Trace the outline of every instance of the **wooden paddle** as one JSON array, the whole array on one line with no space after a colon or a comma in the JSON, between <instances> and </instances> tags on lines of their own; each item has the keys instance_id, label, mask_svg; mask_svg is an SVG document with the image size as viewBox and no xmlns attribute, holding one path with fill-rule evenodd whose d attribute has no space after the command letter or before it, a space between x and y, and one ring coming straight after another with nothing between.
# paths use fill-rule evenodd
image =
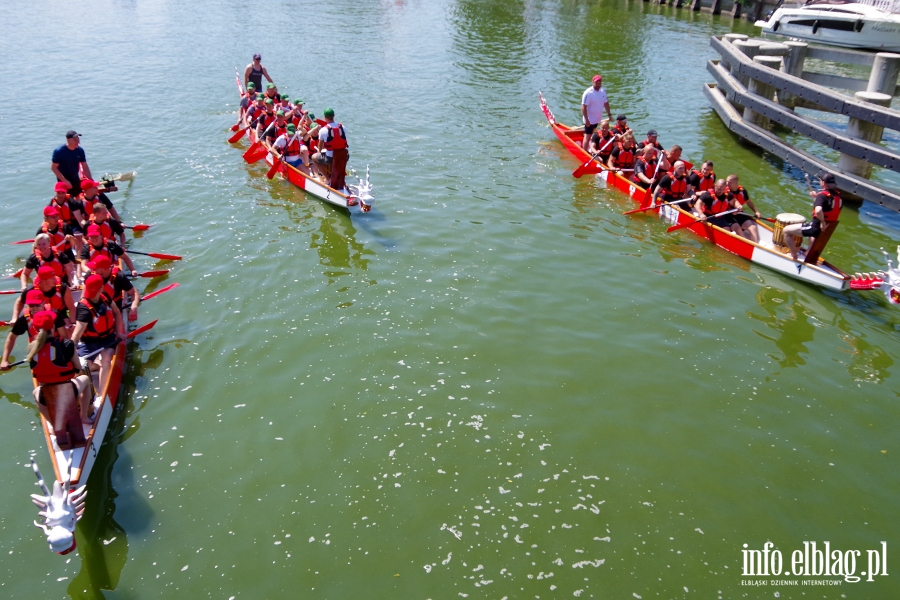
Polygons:
<instances>
[{"instance_id":1,"label":"wooden paddle","mask_svg":"<svg viewBox=\"0 0 900 600\"><path fill-rule=\"evenodd\" d=\"M671 205L681 204L694 198L690 197L686 198L672 202L664 202L655 206L649 206L641 208L635 209L621 213L625 215L633 214L650 210L660 207L666 204Z\"/></svg>"},{"instance_id":2,"label":"wooden paddle","mask_svg":"<svg viewBox=\"0 0 900 600\"><path fill-rule=\"evenodd\" d=\"M130 254L142 255L151 257L156 258L162 260L174 260L172 261L182 260L182 256L168 254L154 253L150 253L131 250L126 251Z\"/></svg>"},{"instance_id":3,"label":"wooden paddle","mask_svg":"<svg viewBox=\"0 0 900 600\"><path fill-rule=\"evenodd\" d=\"M590 166L603 151L614 141L621 137L618 135L613 135L607 143L591 156L589 160L578 168L573 173L573 177L579 178L585 174L589 174ZM591 174L595 174L601 171L594 170Z\"/></svg>"},{"instance_id":4,"label":"wooden paddle","mask_svg":"<svg viewBox=\"0 0 900 600\"><path fill-rule=\"evenodd\" d=\"M732 209L727 211L726 211L712 215L702 219L696 219L692 221L685 223L672 226L667 229L667 232L673 232L683 228L685 228L699 222L705 222L711 218L718 217L737 212L740 209Z\"/></svg>"},{"instance_id":5,"label":"wooden paddle","mask_svg":"<svg viewBox=\"0 0 900 600\"><path fill-rule=\"evenodd\" d=\"M126 339L131 339L153 328L158 321L158 319L150 322L130 332L126 335ZM119 340L115 340L109 344L80 358L83 360L87 360L99 354L106 349L114 346L119 343ZM9 365L9 369L24 364L28 361L26 360L21 360Z\"/></svg>"}]
</instances>

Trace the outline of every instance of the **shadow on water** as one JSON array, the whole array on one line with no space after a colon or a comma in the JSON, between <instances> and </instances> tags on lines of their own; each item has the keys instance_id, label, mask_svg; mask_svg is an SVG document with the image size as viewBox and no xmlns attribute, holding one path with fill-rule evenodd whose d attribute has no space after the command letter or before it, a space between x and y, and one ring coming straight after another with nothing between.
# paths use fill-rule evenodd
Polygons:
<instances>
[{"instance_id":1,"label":"shadow on water","mask_svg":"<svg viewBox=\"0 0 900 600\"><path fill-rule=\"evenodd\" d=\"M138 379L162 364L164 353L160 348L145 352L132 343L120 394L120 401L110 423L106 438L99 452L89 480L85 512L77 527L77 548L82 564L80 572L75 576L67 590L70 597L75 599L96 600L105 598L104 591L116 590L123 569L127 560L128 542L125 530L115 519L116 506L128 506L126 518L129 533L138 534L146 530L154 513L145 498L137 493L137 486L132 477L132 459L126 445L119 444L134 433L141 406L135 408L133 401ZM118 592L116 597L127 597Z\"/></svg>"}]
</instances>

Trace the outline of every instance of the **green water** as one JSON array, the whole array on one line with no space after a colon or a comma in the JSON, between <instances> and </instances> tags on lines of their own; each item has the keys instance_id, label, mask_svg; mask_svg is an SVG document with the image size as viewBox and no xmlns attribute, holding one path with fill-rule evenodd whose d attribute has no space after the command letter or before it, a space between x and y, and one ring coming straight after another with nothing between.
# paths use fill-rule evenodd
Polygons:
<instances>
[{"instance_id":1,"label":"green water","mask_svg":"<svg viewBox=\"0 0 900 600\"><path fill-rule=\"evenodd\" d=\"M87 513L78 528L78 554L56 557L32 523L30 454L50 470L25 370L0 375L3 486L0 491L0 596L14 598L770 598L898 598L895 552L900 541L897 416L900 313L878 294L824 292L737 259L649 216L622 216L631 200L593 179L570 177L577 164L555 139L537 105L540 89L561 122L578 120L580 95L595 72L602 71L614 112L627 112L637 131L656 128L664 144L680 143L692 160L714 158L718 174L738 172L764 215L808 210L803 177L788 165L737 144L702 97L709 36L751 26L641 2L397 1L306 3L185 3L112 0L5 6L0 32L11 91L0 110L0 246L7 273L21 266L27 252L7 242L31 236L52 186L49 155L69 127L80 131L93 173L137 170L137 178L111 198L128 221L154 224L131 248L184 255L161 285L176 281L182 286L141 306L141 320L160 320L133 348L122 404L90 480ZM370 214L349 216L246 164L226 140L236 116L233 71L257 51L280 87L318 113L331 105L348 130L353 167L370 166L377 204ZM743 587L741 549L772 541L786 556L809 540L844 550L888 548L890 576L837 587ZM827 257L847 272L883 268L880 251L900 242L900 222L892 213L868 205L845 211Z\"/></svg>"}]
</instances>

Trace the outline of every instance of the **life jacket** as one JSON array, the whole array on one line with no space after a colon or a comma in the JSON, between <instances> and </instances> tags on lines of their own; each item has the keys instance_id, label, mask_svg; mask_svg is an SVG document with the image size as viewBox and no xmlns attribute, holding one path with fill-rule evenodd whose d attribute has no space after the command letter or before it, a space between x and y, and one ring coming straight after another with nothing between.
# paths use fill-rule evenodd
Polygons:
<instances>
[{"instance_id":1,"label":"life jacket","mask_svg":"<svg viewBox=\"0 0 900 600\"><path fill-rule=\"evenodd\" d=\"M63 300L63 295L66 288L62 285L62 280L57 276L55 287L55 294L47 298L45 294L44 309L47 310L51 310L57 312L65 309L65 304ZM30 314L30 310L26 305L21 313L26 315ZM36 285L33 289L39 289Z\"/></svg>"},{"instance_id":2,"label":"life jacket","mask_svg":"<svg viewBox=\"0 0 900 600\"><path fill-rule=\"evenodd\" d=\"M286 130L287 122L285 121L283 125L279 126L276 121L276 123L273 129L274 133L270 130L269 136L274 136L276 138L282 135L286 134Z\"/></svg>"},{"instance_id":3,"label":"life jacket","mask_svg":"<svg viewBox=\"0 0 900 600\"><path fill-rule=\"evenodd\" d=\"M329 123L327 127L327 136L324 145L326 151L331 151L348 148L348 144L346 139L346 135L342 124ZM334 135L336 131L338 135Z\"/></svg>"},{"instance_id":4,"label":"life jacket","mask_svg":"<svg viewBox=\"0 0 900 600\"><path fill-rule=\"evenodd\" d=\"M682 198L687 188L687 177L683 176L679 178L669 173L670 182L670 186L668 190L664 188L660 188L666 200L673 200Z\"/></svg>"},{"instance_id":5,"label":"life jacket","mask_svg":"<svg viewBox=\"0 0 900 600\"><path fill-rule=\"evenodd\" d=\"M295 136L285 134L287 141L284 150L284 154L287 156L295 156L300 154L302 145L301 138L299 134Z\"/></svg>"},{"instance_id":6,"label":"life jacket","mask_svg":"<svg viewBox=\"0 0 900 600\"><path fill-rule=\"evenodd\" d=\"M709 193L710 201L708 205L705 201L702 204L703 212L708 215L715 215L730 210L730 200L728 192L719 197L714 191Z\"/></svg>"},{"instance_id":7,"label":"life jacket","mask_svg":"<svg viewBox=\"0 0 900 600\"><path fill-rule=\"evenodd\" d=\"M104 282L103 293L117 303L121 301L123 294L121 290L117 294L114 286L114 282L120 270L118 266L114 265L111 269L109 279Z\"/></svg>"},{"instance_id":8,"label":"life jacket","mask_svg":"<svg viewBox=\"0 0 900 600\"><path fill-rule=\"evenodd\" d=\"M83 298L78 302L90 311L92 320L88 323L83 335L84 338L99 340L112 334L115 329L115 318L110 304L112 299L104 292L101 292L101 298L99 307L95 308L89 300Z\"/></svg>"},{"instance_id":9,"label":"life jacket","mask_svg":"<svg viewBox=\"0 0 900 600\"><path fill-rule=\"evenodd\" d=\"M608 131L608 135L606 136L603 135L602 130L597 134L600 142L598 149L602 149L599 155L607 160L611 153L614 145L608 142L612 139L615 135L612 131Z\"/></svg>"},{"instance_id":10,"label":"life jacket","mask_svg":"<svg viewBox=\"0 0 900 600\"><path fill-rule=\"evenodd\" d=\"M624 143L620 142L617 144L618 154L614 158L614 164L615 168L624 169L633 167L635 160L635 150L633 147L630 149L624 149Z\"/></svg>"},{"instance_id":11,"label":"life jacket","mask_svg":"<svg viewBox=\"0 0 900 600\"><path fill-rule=\"evenodd\" d=\"M62 222L69 223L73 221L74 219L72 212L67 201L62 204L57 204L55 196L48 205L56 208L59 213L59 217Z\"/></svg>"},{"instance_id":12,"label":"life jacket","mask_svg":"<svg viewBox=\"0 0 900 600\"><path fill-rule=\"evenodd\" d=\"M613 125L610 129L611 132L618 135L623 135L629 131L631 131L631 130L627 125L623 128L621 128L617 125Z\"/></svg>"},{"instance_id":13,"label":"life jacket","mask_svg":"<svg viewBox=\"0 0 900 600\"><path fill-rule=\"evenodd\" d=\"M649 180L653 181L658 161L656 160L646 161L640 156L635 163L635 171L632 178L634 182L640 185L645 185L645 183L638 177L637 172L638 163L643 164L643 173Z\"/></svg>"},{"instance_id":14,"label":"life jacket","mask_svg":"<svg viewBox=\"0 0 900 600\"><path fill-rule=\"evenodd\" d=\"M824 194L830 202L832 208L825 210L826 206L823 206L825 221L828 222L832 222L837 221L842 208L842 199L839 192L835 190L833 191L824 190L819 194ZM813 211L813 216L815 219L815 211Z\"/></svg>"},{"instance_id":15,"label":"life jacket","mask_svg":"<svg viewBox=\"0 0 900 600\"><path fill-rule=\"evenodd\" d=\"M744 188L739 185L736 191L730 191L734 197L740 204L742 207L748 200L747 196Z\"/></svg>"},{"instance_id":16,"label":"life jacket","mask_svg":"<svg viewBox=\"0 0 900 600\"><path fill-rule=\"evenodd\" d=\"M35 252L34 255L39 261L38 267L35 270L41 266L48 265L53 268L55 276L59 278L67 277L64 269L61 263L58 259L59 253L55 248L51 248L51 252L52 258L48 259L44 259L39 252Z\"/></svg>"},{"instance_id":17,"label":"life jacket","mask_svg":"<svg viewBox=\"0 0 900 600\"><path fill-rule=\"evenodd\" d=\"M661 144L657 141L658 142L650 142L649 139L645 139L644 141L640 142L639 146L642 147L650 146L656 149L661 151L663 148Z\"/></svg>"},{"instance_id":18,"label":"life jacket","mask_svg":"<svg viewBox=\"0 0 900 600\"><path fill-rule=\"evenodd\" d=\"M104 255L108 257L113 265L117 264L118 259L109 249L106 237L104 240L102 247L98 249L93 246L89 244L88 245L90 249L89 261L93 261L97 256Z\"/></svg>"},{"instance_id":19,"label":"life jacket","mask_svg":"<svg viewBox=\"0 0 900 600\"><path fill-rule=\"evenodd\" d=\"M58 224L55 231L51 231L48 223L44 221L41 227L41 233L48 234L51 238L51 243L56 249L65 242L64 247L66 249L70 248L71 244L67 242L65 234L61 230L61 228Z\"/></svg>"},{"instance_id":20,"label":"life jacket","mask_svg":"<svg viewBox=\"0 0 900 600\"><path fill-rule=\"evenodd\" d=\"M95 215L92 213L89 219L91 224L97 225L101 231L101 235L104 240L113 239L113 234L112 230L110 226L106 221L102 223L97 223L95 219Z\"/></svg>"},{"instance_id":21,"label":"life jacket","mask_svg":"<svg viewBox=\"0 0 900 600\"><path fill-rule=\"evenodd\" d=\"M700 180L699 186L697 191L706 191L714 189L715 177L715 172L710 172L709 176L704 176L698 169L693 169L692 172L698 176Z\"/></svg>"},{"instance_id":22,"label":"life jacket","mask_svg":"<svg viewBox=\"0 0 900 600\"><path fill-rule=\"evenodd\" d=\"M89 219L93 217L93 204L100 201L99 198L99 194L94 196L94 198L88 200L82 193L78 198L81 204L81 208L85 216Z\"/></svg>"},{"instance_id":23,"label":"life jacket","mask_svg":"<svg viewBox=\"0 0 900 600\"><path fill-rule=\"evenodd\" d=\"M79 371L73 367L71 358L65 359L64 340L51 333L46 342L41 349L32 359L30 365L33 376L39 383L44 385L61 383L69 381L78 375Z\"/></svg>"}]
</instances>

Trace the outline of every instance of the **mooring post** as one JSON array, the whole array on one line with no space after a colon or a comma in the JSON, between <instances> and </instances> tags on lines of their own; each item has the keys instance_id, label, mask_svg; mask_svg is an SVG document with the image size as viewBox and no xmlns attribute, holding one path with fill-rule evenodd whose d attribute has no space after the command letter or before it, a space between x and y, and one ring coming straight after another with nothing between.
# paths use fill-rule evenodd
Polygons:
<instances>
[{"instance_id":1,"label":"mooring post","mask_svg":"<svg viewBox=\"0 0 900 600\"><path fill-rule=\"evenodd\" d=\"M808 47L808 43L795 41L788 41L783 44L788 47L789 51L783 61L783 68L784 72L795 77L800 78L802 74ZM792 110L795 108L797 99L794 95L783 91L779 91L778 96L778 103Z\"/></svg>"},{"instance_id":2,"label":"mooring post","mask_svg":"<svg viewBox=\"0 0 900 600\"><path fill-rule=\"evenodd\" d=\"M721 11L722 0L712 0L711 14L716 15L720 15Z\"/></svg>"},{"instance_id":3,"label":"mooring post","mask_svg":"<svg viewBox=\"0 0 900 600\"><path fill-rule=\"evenodd\" d=\"M871 92L877 92L894 96L900 71L900 54L881 52L876 54L870 75L866 91Z\"/></svg>"},{"instance_id":4,"label":"mooring post","mask_svg":"<svg viewBox=\"0 0 900 600\"><path fill-rule=\"evenodd\" d=\"M693 11L700 11L701 9L701 0L692 0L690 6L690 10Z\"/></svg>"},{"instance_id":5,"label":"mooring post","mask_svg":"<svg viewBox=\"0 0 900 600\"><path fill-rule=\"evenodd\" d=\"M745 34L733 33L728 33L730 34L725 34L722 38L723 41L728 42L733 44L737 41L744 41L748 39L748 36ZM721 57L720 63L724 68L730 71L732 67L725 57Z\"/></svg>"},{"instance_id":6,"label":"mooring post","mask_svg":"<svg viewBox=\"0 0 900 600\"><path fill-rule=\"evenodd\" d=\"M748 39L749 40L738 40L733 43L734 47L740 50L747 56L752 59L759 54L759 50L761 46L760 41ZM736 77L745 87L749 84L749 78L738 74L739 65L731 65L731 74Z\"/></svg>"},{"instance_id":7,"label":"mooring post","mask_svg":"<svg viewBox=\"0 0 900 600\"><path fill-rule=\"evenodd\" d=\"M881 141L884 127L866 121L851 117L848 122L847 133L851 137L877 144ZM872 164L864 160L841 153L837 166L842 170L867 178L872 174ZM886 107L890 105L893 96L877 92L861 91L855 93L855 99Z\"/></svg>"},{"instance_id":8,"label":"mooring post","mask_svg":"<svg viewBox=\"0 0 900 600\"><path fill-rule=\"evenodd\" d=\"M750 79L747 91L769 100L774 100L775 88L769 84L763 83L755 79ZM770 119L745 106L743 116L745 121L763 128L768 128L770 124ZM752 60L762 66L778 70L781 64L781 58L777 56L755 56Z\"/></svg>"},{"instance_id":9,"label":"mooring post","mask_svg":"<svg viewBox=\"0 0 900 600\"><path fill-rule=\"evenodd\" d=\"M783 57L788 55L789 51L789 47L785 43L769 42L761 42L760 51L759 49L758 55L773 56Z\"/></svg>"}]
</instances>

